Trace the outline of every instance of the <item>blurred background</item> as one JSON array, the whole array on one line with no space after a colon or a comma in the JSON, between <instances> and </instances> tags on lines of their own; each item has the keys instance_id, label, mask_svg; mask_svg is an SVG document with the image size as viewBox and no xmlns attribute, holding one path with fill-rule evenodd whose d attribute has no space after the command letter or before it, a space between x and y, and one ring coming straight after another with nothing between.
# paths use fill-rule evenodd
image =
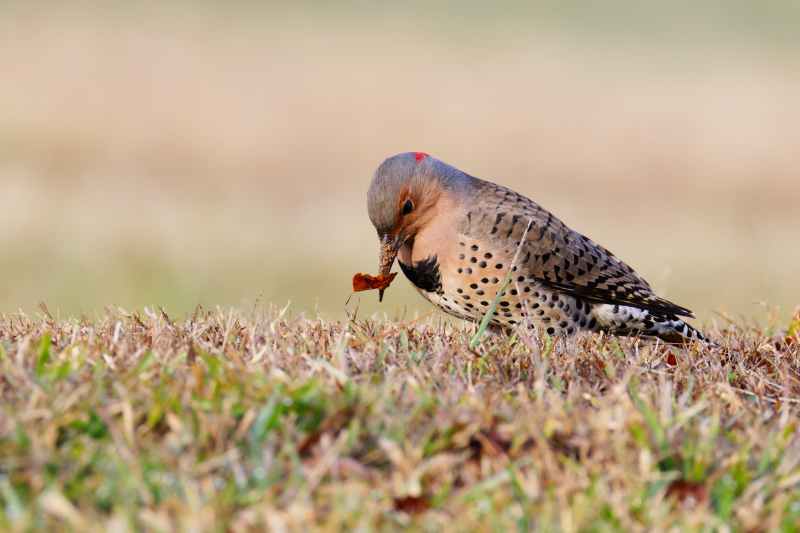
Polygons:
<instances>
[{"instance_id":1,"label":"blurred background","mask_svg":"<svg viewBox=\"0 0 800 533\"><path fill-rule=\"evenodd\" d=\"M387 157L405 151L424 151L475 176L511 187L546 207L573 228L603 244L638 270L660 294L708 319L720 308L735 316L764 318L758 299L779 307L784 324L800 298L800 2L721 1L407 2L207 2L0 2L0 312L35 314L39 300L62 319L82 311L91 316L113 302L129 311L161 304L173 318L185 318L200 301L205 308L251 308L256 299L301 313L342 319L355 272L377 273L378 241L366 212L366 192L372 172ZM380 305L375 292L360 293L359 315L384 310L391 319L432 309L400 275Z\"/></svg>"}]
</instances>

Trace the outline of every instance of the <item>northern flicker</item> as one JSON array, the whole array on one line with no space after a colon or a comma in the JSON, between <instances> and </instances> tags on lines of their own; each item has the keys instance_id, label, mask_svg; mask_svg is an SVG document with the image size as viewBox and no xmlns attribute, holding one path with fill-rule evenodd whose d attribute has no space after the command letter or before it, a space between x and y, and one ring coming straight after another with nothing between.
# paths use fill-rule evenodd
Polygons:
<instances>
[{"instance_id":1,"label":"northern flicker","mask_svg":"<svg viewBox=\"0 0 800 533\"><path fill-rule=\"evenodd\" d=\"M660 338L669 342L683 342L694 339L709 340L679 317L695 317L692 312L655 295L649 284L630 267L605 248L569 228L549 212L524 196L502 186L475 178L424 153L403 153L385 160L374 173L367 194L369 216L380 238L380 274L388 275L396 257L402 271L420 294L443 311L459 318L476 321L485 316L502 285L530 219L532 224L515 265L512 280L491 317L491 325L506 329L528 324L551 335L571 334L580 330Z\"/></svg>"}]
</instances>

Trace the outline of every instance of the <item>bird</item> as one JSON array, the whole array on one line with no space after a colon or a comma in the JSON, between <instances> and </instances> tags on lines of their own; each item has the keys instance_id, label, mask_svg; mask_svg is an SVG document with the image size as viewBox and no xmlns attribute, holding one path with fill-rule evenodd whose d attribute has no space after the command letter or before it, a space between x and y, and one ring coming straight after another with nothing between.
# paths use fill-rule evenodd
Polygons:
<instances>
[{"instance_id":1,"label":"bird","mask_svg":"<svg viewBox=\"0 0 800 533\"><path fill-rule=\"evenodd\" d=\"M367 194L368 214L380 240L379 273L388 276L396 258L403 273L422 297L453 317L478 322L486 316L502 287L518 248L520 253L511 273L511 281L491 314L490 327L502 330L527 327L552 336L567 336L583 331L662 340L671 343L710 340L680 317L696 318L693 312L656 295L651 286L627 264L598 243L566 226L560 219L525 196L503 186L476 178L423 152L407 152L386 159L373 174Z\"/></svg>"}]
</instances>

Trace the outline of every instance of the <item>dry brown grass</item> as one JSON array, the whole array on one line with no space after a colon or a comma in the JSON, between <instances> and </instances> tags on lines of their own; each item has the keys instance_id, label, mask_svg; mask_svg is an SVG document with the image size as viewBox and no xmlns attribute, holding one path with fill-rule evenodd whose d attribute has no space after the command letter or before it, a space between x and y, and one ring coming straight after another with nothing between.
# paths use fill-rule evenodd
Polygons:
<instances>
[{"instance_id":1,"label":"dry brown grass","mask_svg":"<svg viewBox=\"0 0 800 533\"><path fill-rule=\"evenodd\" d=\"M43 317L34 320L20 314L0 317L0 528L9 531L283 531L296 530L351 531L795 531L800 525L799 348L771 326L731 324L727 330L705 332L731 350L727 354L698 345L679 347L592 335L556 339L534 337L530 343L495 336L473 351L467 347L474 326L453 327L429 318L400 325L375 318L338 323L287 316L278 309L248 315L199 309L184 321L174 321L164 312L131 313L108 307L106 317L54 320L42 306Z\"/></svg>"}]
</instances>

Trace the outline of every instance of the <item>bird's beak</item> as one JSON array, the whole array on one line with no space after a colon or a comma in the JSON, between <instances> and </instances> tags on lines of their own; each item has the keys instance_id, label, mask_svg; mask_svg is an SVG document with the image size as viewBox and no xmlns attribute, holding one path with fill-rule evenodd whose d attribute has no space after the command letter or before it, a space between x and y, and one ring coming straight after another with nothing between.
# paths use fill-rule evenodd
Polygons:
<instances>
[{"instance_id":1,"label":"bird's beak","mask_svg":"<svg viewBox=\"0 0 800 533\"><path fill-rule=\"evenodd\" d=\"M379 259L379 274L386 276L390 273L394 261L404 240L404 232L400 231L398 235L393 238L388 233L381 238L381 245ZM379 293L379 301L382 301L384 290L380 288Z\"/></svg>"}]
</instances>

